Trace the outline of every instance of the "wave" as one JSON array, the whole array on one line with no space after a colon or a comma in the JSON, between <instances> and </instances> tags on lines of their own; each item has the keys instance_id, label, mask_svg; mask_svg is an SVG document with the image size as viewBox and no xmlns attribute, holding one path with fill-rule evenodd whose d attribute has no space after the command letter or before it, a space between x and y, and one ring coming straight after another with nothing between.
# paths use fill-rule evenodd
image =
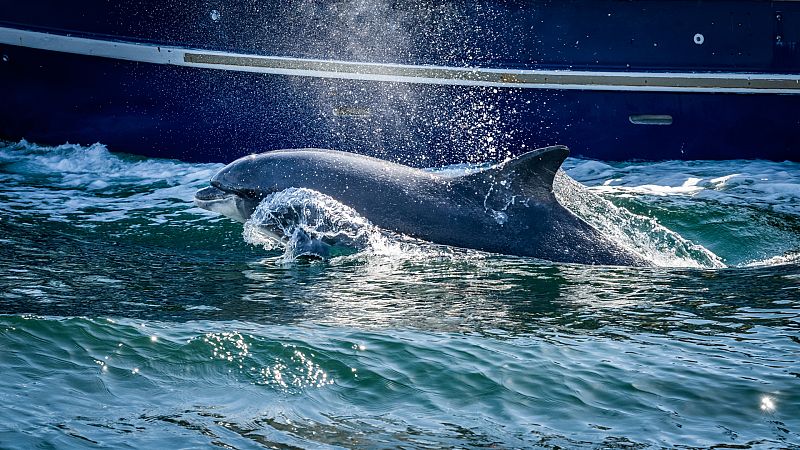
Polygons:
<instances>
[{"instance_id":1,"label":"wave","mask_svg":"<svg viewBox=\"0 0 800 450\"><path fill-rule=\"evenodd\" d=\"M0 360L5 382L0 387L5 402L0 418L13 429L5 434L4 447L28 448L44 442L53 447L85 447L88 440L106 447L139 447L181 441L186 447L402 447L540 447L544 444L568 448L627 447L749 447L780 447L797 438L798 421L791 408L798 392L790 372L795 368L789 340L777 338L780 332L763 326L748 328L746 340L736 335L713 337L679 332L670 335L579 333L577 337L558 327L532 335L501 336L409 330L366 330L311 324L288 326L236 321L196 321L184 323L115 319L0 316L0 342L8 356ZM654 425L642 432L642 420Z\"/></svg>"},{"instance_id":2,"label":"wave","mask_svg":"<svg viewBox=\"0 0 800 450\"><path fill-rule=\"evenodd\" d=\"M770 267L787 265L800 264L800 252L791 252L784 254L771 257L761 260L754 261L744 264L745 267Z\"/></svg>"},{"instance_id":3,"label":"wave","mask_svg":"<svg viewBox=\"0 0 800 450\"><path fill-rule=\"evenodd\" d=\"M71 222L77 226L89 226L101 222L113 222L133 218L144 220L153 225L165 224L178 217L179 213L191 208L194 192L221 168L222 164L191 164L168 160L148 159L127 155L111 153L105 145L97 143L87 146L69 143L53 147L36 145L23 140L16 143L0 143L0 180L15 187L3 193L0 209L8 213L24 212L43 215L50 221ZM193 209L207 216L203 210Z\"/></svg>"}]
</instances>

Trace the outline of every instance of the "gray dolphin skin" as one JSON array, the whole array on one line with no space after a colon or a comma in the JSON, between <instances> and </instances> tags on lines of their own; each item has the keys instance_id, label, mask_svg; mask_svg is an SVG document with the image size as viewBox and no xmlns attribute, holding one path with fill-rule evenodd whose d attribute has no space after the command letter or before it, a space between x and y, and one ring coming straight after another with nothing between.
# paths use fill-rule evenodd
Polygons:
<instances>
[{"instance_id":1,"label":"gray dolphin skin","mask_svg":"<svg viewBox=\"0 0 800 450\"><path fill-rule=\"evenodd\" d=\"M265 196L293 187L311 189L327 195L352 208L378 227L435 243L502 254L531 257L557 262L588 264L642 266L650 265L647 261L616 244L562 206L553 195L554 176L569 152L565 146L553 146L532 151L482 171L455 177L442 175L352 153L318 149L277 150L241 158L227 165L211 179L211 186L197 192L194 203L244 223Z\"/></svg>"}]
</instances>

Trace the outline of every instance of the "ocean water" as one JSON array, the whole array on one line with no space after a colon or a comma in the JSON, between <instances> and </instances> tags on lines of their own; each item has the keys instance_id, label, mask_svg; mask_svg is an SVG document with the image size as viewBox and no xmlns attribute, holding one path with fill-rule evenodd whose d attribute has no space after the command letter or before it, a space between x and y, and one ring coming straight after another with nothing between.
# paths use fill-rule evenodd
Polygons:
<instances>
[{"instance_id":1,"label":"ocean water","mask_svg":"<svg viewBox=\"0 0 800 450\"><path fill-rule=\"evenodd\" d=\"M568 158L556 183L556 194L564 204L605 233L655 263L653 268L595 267L552 263L437 246L383 233L339 205L300 190L271 200L285 205L314 205L315 218L301 217L295 225L333 227L352 235L355 251L326 261L301 261L257 232L262 215L243 226L193 206L192 196L221 167L112 154L102 145L42 147L24 141L0 146L0 448L800 448L800 164L758 161L613 163ZM454 175L472 167L436 168Z\"/></svg>"}]
</instances>

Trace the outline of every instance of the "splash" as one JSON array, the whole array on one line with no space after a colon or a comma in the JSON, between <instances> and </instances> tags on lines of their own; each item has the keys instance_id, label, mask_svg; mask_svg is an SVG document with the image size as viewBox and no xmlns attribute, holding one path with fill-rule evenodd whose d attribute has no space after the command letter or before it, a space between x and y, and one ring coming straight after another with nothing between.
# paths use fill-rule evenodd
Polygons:
<instances>
[{"instance_id":1,"label":"splash","mask_svg":"<svg viewBox=\"0 0 800 450\"><path fill-rule=\"evenodd\" d=\"M569 158L563 166L569 175L587 186L590 191L608 199L635 199L634 204L645 206L667 223L673 224L682 233L689 233L709 248L730 266L747 267L757 262L779 265L800 248L800 164L791 162L777 162L758 160L704 161L681 161L609 163Z\"/></svg>"},{"instance_id":2,"label":"splash","mask_svg":"<svg viewBox=\"0 0 800 450\"><path fill-rule=\"evenodd\" d=\"M255 245L260 245L269 250L284 248L282 261L289 262L305 256L328 258L366 251L381 254L391 254L404 251L390 235L377 227L350 207L341 203L329 196L307 188L291 188L268 195L263 199L251 217L244 225L243 236L246 242Z\"/></svg>"},{"instance_id":3,"label":"splash","mask_svg":"<svg viewBox=\"0 0 800 450\"><path fill-rule=\"evenodd\" d=\"M559 169L556 175L554 185L554 193L561 204L602 233L628 250L650 261L657 266L670 267L722 268L726 265L714 254L702 246L691 242L661 225L654 219L634 214L627 210L614 205L609 201L590 191Z\"/></svg>"},{"instance_id":4,"label":"splash","mask_svg":"<svg viewBox=\"0 0 800 450\"><path fill-rule=\"evenodd\" d=\"M455 258L471 259L481 258L478 251L454 248L425 241L379 228L352 208L320 192L305 188L291 188L268 195L262 200L248 221L244 224L243 237L247 243L262 246L266 251L284 249L283 253L276 263L289 263L304 257L332 259L342 262L358 260L373 266L392 265L412 261L432 261L438 259L451 260Z\"/></svg>"}]
</instances>

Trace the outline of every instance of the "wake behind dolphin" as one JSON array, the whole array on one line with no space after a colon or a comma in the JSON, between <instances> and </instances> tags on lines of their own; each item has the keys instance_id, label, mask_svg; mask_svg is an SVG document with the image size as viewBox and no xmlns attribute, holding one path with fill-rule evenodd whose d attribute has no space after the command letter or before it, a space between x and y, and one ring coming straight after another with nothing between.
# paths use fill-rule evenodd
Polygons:
<instances>
[{"instance_id":1,"label":"wake behind dolphin","mask_svg":"<svg viewBox=\"0 0 800 450\"><path fill-rule=\"evenodd\" d=\"M199 206L243 222L251 217L261 201L271 195L292 188L310 189L330 197L354 210L377 227L434 243L510 255L533 257L558 262L611 265L652 265L647 261L612 241L562 206L553 194L553 178L569 152L565 146L553 146L529 152L480 172L454 177L445 176L361 155L331 150L311 149L281 150L244 157L229 164L212 178L210 187L198 191L194 202ZM328 243L315 240L313 236L302 236L309 252L325 257ZM277 240L291 238L279 226L271 230Z\"/></svg>"}]
</instances>

